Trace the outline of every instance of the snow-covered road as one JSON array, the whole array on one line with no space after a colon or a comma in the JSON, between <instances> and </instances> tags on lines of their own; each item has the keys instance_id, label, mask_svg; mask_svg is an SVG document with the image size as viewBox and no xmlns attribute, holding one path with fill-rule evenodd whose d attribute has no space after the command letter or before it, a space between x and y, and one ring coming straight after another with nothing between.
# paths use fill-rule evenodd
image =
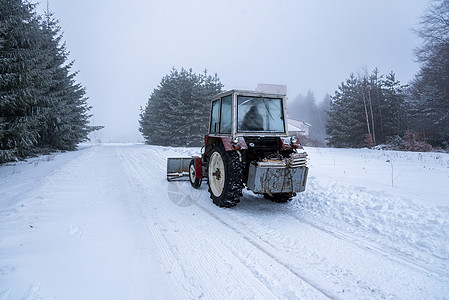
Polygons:
<instances>
[{"instance_id":1,"label":"snow-covered road","mask_svg":"<svg viewBox=\"0 0 449 300\"><path fill-rule=\"evenodd\" d=\"M218 208L210 201L205 181L199 190L193 190L188 182L167 182L165 178L166 157L197 155L200 149L169 148L130 144L126 145L111 145L84 146L80 151L41 157L0 168L0 299L304 299L364 299L368 298L441 299L449 296L449 155L437 153L410 153L382 151L308 148L311 168L306 192L299 195L289 204L276 204L246 191L240 204L231 209Z\"/></svg>"}]
</instances>

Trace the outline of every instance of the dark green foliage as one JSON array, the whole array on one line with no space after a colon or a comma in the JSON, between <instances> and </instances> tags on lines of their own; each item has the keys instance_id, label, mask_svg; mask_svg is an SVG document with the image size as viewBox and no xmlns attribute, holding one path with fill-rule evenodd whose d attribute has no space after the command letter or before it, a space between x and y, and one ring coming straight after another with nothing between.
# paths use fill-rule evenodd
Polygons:
<instances>
[{"instance_id":1,"label":"dark green foliage","mask_svg":"<svg viewBox=\"0 0 449 300\"><path fill-rule=\"evenodd\" d=\"M361 105L360 96L360 83L352 73L345 83L341 83L341 84L333 97L329 111L329 118L327 127L328 139L328 143L330 146L341 147L358 147L363 146L364 136L367 132L365 123L363 119L363 109L360 109Z\"/></svg>"},{"instance_id":2,"label":"dark green foliage","mask_svg":"<svg viewBox=\"0 0 449 300\"><path fill-rule=\"evenodd\" d=\"M331 105L329 111L329 118L327 126L328 140L328 145L336 147L361 147L374 145L384 143L392 137L397 136L402 136L407 128L406 123L407 117L405 85L404 87L396 79L394 73L391 73L386 76L379 76L379 72L376 68L370 76L355 77L352 73L347 80L340 85L332 98Z\"/></svg>"},{"instance_id":3,"label":"dark green foliage","mask_svg":"<svg viewBox=\"0 0 449 300\"><path fill-rule=\"evenodd\" d=\"M17 0L0 0L0 137L0 163L23 158L50 150L73 150L79 142L86 140L89 132L98 128L88 126L89 110L86 101L84 88L75 82L75 74L70 74L71 63L66 64L67 54L65 46L61 41L60 29L49 11L43 18L34 13L34 6L27 1Z\"/></svg>"},{"instance_id":4,"label":"dark green foliage","mask_svg":"<svg viewBox=\"0 0 449 300\"><path fill-rule=\"evenodd\" d=\"M140 131L144 137L147 144L167 146L198 146L202 145L204 137L208 129L211 97L221 92L223 85L221 84L217 75L213 76L208 75L206 71L202 74L196 74L189 70L182 69L179 71L173 68L171 72L162 79L159 86L152 93L146 105L145 109L141 109L140 120Z\"/></svg>"},{"instance_id":5,"label":"dark green foliage","mask_svg":"<svg viewBox=\"0 0 449 300\"><path fill-rule=\"evenodd\" d=\"M414 131L424 136L432 145L447 148L449 147L449 0L433 0L429 7L421 19L420 26L416 31L423 40L423 44L421 48L417 49L416 54L418 59L421 63L421 68L419 72L412 83L410 102L411 116L414 121L410 126Z\"/></svg>"},{"instance_id":6,"label":"dark green foliage","mask_svg":"<svg viewBox=\"0 0 449 300\"><path fill-rule=\"evenodd\" d=\"M385 76L385 80L381 80L381 87L380 92L383 97L383 101L380 101L380 111L384 112L381 122L382 128L381 134L383 137L380 141L380 143L384 143L389 139L396 136L402 136L408 128L409 123L407 101L406 86L402 86L398 80L396 80L395 74L391 72Z\"/></svg>"},{"instance_id":7,"label":"dark green foliage","mask_svg":"<svg viewBox=\"0 0 449 300\"><path fill-rule=\"evenodd\" d=\"M333 97L327 129L329 136L329 145L339 147L359 147L368 143L372 144L391 143L395 148L422 151L430 149L428 143L437 147L449 148L449 0L431 0L428 8L422 17L416 32L423 41L422 46L416 50L416 57L421 63L420 70L407 90L396 79L393 73L379 77L376 69L370 77L356 78L352 75L346 83L342 83Z\"/></svg>"},{"instance_id":8,"label":"dark green foliage","mask_svg":"<svg viewBox=\"0 0 449 300\"><path fill-rule=\"evenodd\" d=\"M30 154L38 138L38 121L40 112L39 105L39 87L37 83L39 79L40 47L39 22L33 12L33 6L21 1L9 1L1 0L0 11L0 101L0 116L2 124L2 131L0 145L0 162L17 157L23 157Z\"/></svg>"}]
</instances>

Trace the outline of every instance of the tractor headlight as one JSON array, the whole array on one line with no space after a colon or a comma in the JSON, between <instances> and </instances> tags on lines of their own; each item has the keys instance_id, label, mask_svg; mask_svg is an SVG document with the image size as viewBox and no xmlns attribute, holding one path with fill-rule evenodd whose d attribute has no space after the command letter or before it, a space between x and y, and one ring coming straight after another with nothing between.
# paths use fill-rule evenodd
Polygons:
<instances>
[{"instance_id":1,"label":"tractor headlight","mask_svg":"<svg viewBox=\"0 0 449 300\"><path fill-rule=\"evenodd\" d=\"M299 139L295 136L292 136L291 139L291 143L293 144L297 144L298 140Z\"/></svg>"},{"instance_id":2,"label":"tractor headlight","mask_svg":"<svg viewBox=\"0 0 449 300\"><path fill-rule=\"evenodd\" d=\"M232 141L234 144L238 144L239 140L239 137L234 137Z\"/></svg>"}]
</instances>

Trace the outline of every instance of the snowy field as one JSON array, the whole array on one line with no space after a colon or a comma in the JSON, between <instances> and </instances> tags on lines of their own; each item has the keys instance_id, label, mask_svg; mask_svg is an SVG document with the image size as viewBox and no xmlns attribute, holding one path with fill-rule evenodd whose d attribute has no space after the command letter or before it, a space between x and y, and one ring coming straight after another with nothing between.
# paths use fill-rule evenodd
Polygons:
<instances>
[{"instance_id":1,"label":"snowy field","mask_svg":"<svg viewBox=\"0 0 449 300\"><path fill-rule=\"evenodd\" d=\"M193 190L188 182L168 183L165 178L166 157L197 155L200 149L155 147L137 144L112 144L80 147L80 151L44 156L15 164L0 166L0 299L324 299L449 299L449 154L435 153L416 153L370 150L307 148L310 158L310 171L306 191L287 204L278 204L247 192L239 205L231 209L222 209L215 206L209 198L206 182L199 190Z\"/></svg>"}]
</instances>

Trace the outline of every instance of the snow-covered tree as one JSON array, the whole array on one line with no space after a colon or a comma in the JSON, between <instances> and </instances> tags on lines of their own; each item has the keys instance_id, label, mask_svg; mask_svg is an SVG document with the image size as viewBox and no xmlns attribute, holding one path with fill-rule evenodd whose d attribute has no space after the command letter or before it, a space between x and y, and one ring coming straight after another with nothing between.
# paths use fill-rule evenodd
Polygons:
<instances>
[{"instance_id":1,"label":"snow-covered tree","mask_svg":"<svg viewBox=\"0 0 449 300\"><path fill-rule=\"evenodd\" d=\"M39 23L32 4L18 0L0 0L0 118L2 122L2 131L0 143L0 162L32 154L33 146L39 138L38 130L40 110L39 103L40 99L39 80L41 75L40 66L41 53L40 48L42 35L39 29Z\"/></svg>"},{"instance_id":2,"label":"snow-covered tree","mask_svg":"<svg viewBox=\"0 0 449 300\"><path fill-rule=\"evenodd\" d=\"M410 104L413 110L412 117L414 121L410 125L413 130L425 136L432 145L436 146L449 147L449 0L433 0L422 17L418 28L416 31L423 41L423 45L416 50L416 56L421 63L421 67L412 84Z\"/></svg>"},{"instance_id":3,"label":"snow-covered tree","mask_svg":"<svg viewBox=\"0 0 449 300\"><path fill-rule=\"evenodd\" d=\"M92 127L88 125L88 112L90 108L86 101L84 88L74 80L77 73L70 73L72 64L67 62L67 54L57 22L48 11L44 18L35 13L33 4L23 0L0 0L0 162L21 159L31 155L58 149L65 150L73 150L79 142L86 140L88 133L102 127Z\"/></svg>"},{"instance_id":4,"label":"snow-covered tree","mask_svg":"<svg viewBox=\"0 0 449 300\"><path fill-rule=\"evenodd\" d=\"M363 142L366 134L369 132L366 126L365 112L364 109L361 94L360 82L354 74L350 74L350 77L339 85L338 89L332 97L332 102L329 111L329 120L327 125L328 141L328 145L335 147L359 147L363 146Z\"/></svg>"},{"instance_id":5,"label":"snow-covered tree","mask_svg":"<svg viewBox=\"0 0 449 300\"><path fill-rule=\"evenodd\" d=\"M202 74L196 74L191 70L182 69L179 71L173 68L169 74L163 77L159 85L153 92L149 98L145 109L141 109L140 120L140 131L145 139L146 143L151 144L167 146L198 146L202 144L204 136L207 132L209 120L210 106L210 101L212 96L221 92L223 87L217 75L213 76L207 74L207 70Z\"/></svg>"},{"instance_id":6,"label":"snow-covered tree","mask_svg":"<svg viewBox=\"0 0 449 300\"><path fill-rule=\"evenodd\" d=\"M395 73L391 72L386 75L384 80L381 81L381 85L382 103L379 104L382 110L382 120L381 143L385 143L390 139L399 136L403 136L408 128L409 119L408 121L409 108L406 103L406 96L407 98L406 90L407 86L401 84L396 78Z\"/></svg>"},{"instance_id":7,"label":"snow-covered tree","mask_svg":"<svg viewBox=\"0 0 449 300\"><path fill-rule=\"evenodd\" d=\"M62 38L58 21L53 18L53 14L47 10L42 25L42 30L45 38L45 42L43 48L48 54L49 58L45 69L50 71L51 76L47 80L43 93L44 103L49 105L46 109L41 120L39 146L67 150L74 150L77 144L83 141L87 140L87 136L91 131L101 129L101 126L89 126L89 113L90 108L88 105L84 87L75 81L76 73L71 73L73 62L66 63L68 58L65 43L61 43Z\"/></svg>"}]
</instances>

